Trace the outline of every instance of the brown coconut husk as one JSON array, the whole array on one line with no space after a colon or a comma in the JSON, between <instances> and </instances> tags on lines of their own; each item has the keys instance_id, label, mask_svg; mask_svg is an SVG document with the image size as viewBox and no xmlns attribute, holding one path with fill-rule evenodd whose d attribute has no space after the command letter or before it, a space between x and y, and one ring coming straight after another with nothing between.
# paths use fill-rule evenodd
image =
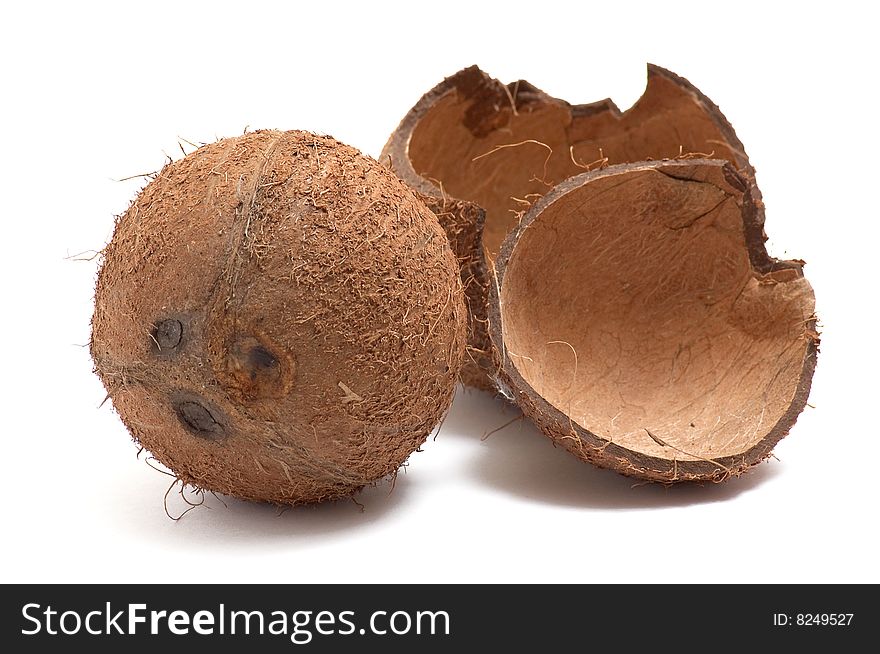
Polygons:
<instances>
[{"instance_id":1,"label":"brown coconut husk","mask_svg":"<svg viewBox=\"0 0 880 654\"><path fill-rule=\"evenodd\" d=\"M803 275L803 261L780 261L766 254L763 206L754 184L725 161L699 159L620 165L578 175L557 186L532 207L505 241L496 261L490 301L490 334L499 356L499 384L546 435L581 459L635 477L663 482L720 481L738 475L769 456L776 443L788 433L807 401L818 350L813 290Z\"/></svg>"},{"instance_id":2,"label":"brown coconut husk","mask_svg":"<svg viewBox=\"0 0 880 654\"><path fill-rule=\"evenodd\" d=\"M91 349L96 371L132 437L187 485L248 499L290 504L340 498L395 472L437 424L450 404L463 357L466 315L457 263L433 213L390 171L331 138L300 132L260 131L206 145L181 160L167 165L118 219L97 282Z\"/></svg>"},{"instance_id":3,"label":"brown coconut husk","mask_svg":"<svg viewBox=\"0 0 880 654\"><path fill-rule=\"evenodd\" d=\"M491 267L507 234L518 225L525 211L561 181L588 170L620 163L681 157L708 156L729 160L748 180L755 177L741 142L717 106L688 81L658 66L648 65L647 89L633 107L622 113L610 99L576 106L550 96L524 80L505 85L472 66L446 79L420 99L391 136L379 159L424 196L448 231L460 234L455 250L460 260L470 307L469 351L462 377L463 383L481 388L493 388L494 362L488 354L487 302ZM460 239L461 233L470 237L470 243ZM436 209L437 203L452 209ZM474 202L477 208L460 201Z\"/></svg>"}]
</instances>

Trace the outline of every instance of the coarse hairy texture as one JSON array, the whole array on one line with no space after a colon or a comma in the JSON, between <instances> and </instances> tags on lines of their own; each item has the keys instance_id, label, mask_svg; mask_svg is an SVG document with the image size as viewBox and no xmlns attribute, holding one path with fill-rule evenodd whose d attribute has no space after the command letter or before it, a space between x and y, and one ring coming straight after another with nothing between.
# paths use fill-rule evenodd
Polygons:
<instances>
[{"instance_id":1,"label":"coarse hairy texture","mask_svg":"<svg viewBox=\"0 0 880 654\"><path fill-rule=\"evenodd\" d=\"M649 65L647 88L634 107L622 113L610 99L577 106L552 97L523 80L505 85L472 66L449 77L425 95L410 111L387 142L380 161L392 168L405 182L427 196L449 202L451 198L472 202L486 212L479 225L463 231L473 235L471 246L458 249L470 307L469 349L473 354L465 363L463 382L483 388L491 388L495 369L492 357L485 354L488 342L486 316L491 270L505 236L516 227L527 209L558 183L574 175L611 164L692 156L698 153L730 161L747 179L755 178L742 144L717 106L688 81L660 67ZM461 215L453 211L439 217L446 230L462 229ZM476 221L479 212L469 211Z\"/></svg>"},{"instance_id":2,"label":"coarse hairy texture","mask_svg":"<svg viewBox=\"0 0 880 654\"><path fill-rule=\"evenodd\" d=\"M247 499L293 504L344 497L396 471L437 424L450 404L463 357L466 315L458 267L443 231L428 208L388 170L332 138L301 132L260 131L206 145L177 162L168 164L118 219L97 282L91 349L96 371L133 438L186 484Z\"/></svg>"},{"instance_id":3,"label":"coarse hairy texture","mask_svg":"<svg viewBox=\"0 0 880 654\"><path fill-rule=\"evenodd\" d=\"M506 240L496 262L497 277L490 298L491 339L500 357L499 381L547 436L584 460L638 478L666 482L727 479L762 461L789 431L807 400L818 349L813 290L803 275L803 261L779 261L768 256L764 246L764 213L754 185L723 160L696 159L619 165L581 174L559 185L532 208Z\"/></svg>"},{"instance_id":4,"label":"coarse hairy texture","mask_svg":"<svg viewBox=\"0 0 880 654\"><path fill-rule=\"evenodd\" d=\"M486 272L480 239L485 213L475 204L446 197L436 197L415 191L417 195L439 219L458 262L467 308L467 326L466 353L460 375L461 382L466 386L488 390L494 387L484 371L493 369L494 361L487 329Z\"/></svg>"}]
</instances>

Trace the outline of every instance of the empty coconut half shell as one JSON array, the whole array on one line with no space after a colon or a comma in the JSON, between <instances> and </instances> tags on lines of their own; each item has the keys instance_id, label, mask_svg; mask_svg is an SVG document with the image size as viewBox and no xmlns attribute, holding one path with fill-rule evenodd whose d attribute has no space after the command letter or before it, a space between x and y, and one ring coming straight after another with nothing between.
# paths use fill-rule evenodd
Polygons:
<instances>
[{"instance_id":1,"label":"empty coconut half shell","mask_svg":"<svg viewBox=\"0 0 880 654\"><path fill-rule=\"evenodd\" d=\"M701 154L727 160L750 181L754 176L741 142L716 105L686 80L660 67L648 65L647 89L632 108L622 113L610 99L579 106L551 97L524 80L504 85L473 66L451 76L423 96L403 120L386 144L381 161L418 192L439 218L460 261L470 315L469 346L461 381L474 387L493 388L494 363L487 334L487 301L491 266L507 234L516 227L525 211L559 182L590 169L612 164Z\"/></svg>"},{"instance_id":2,"label":"empty coconut half shell","mask_svg":"<svg viewBox=\"0 0 880 654\"><path fill-rule=\"evenodd\" d=\"M546 435L583 460L639 478L667 482L694 480L720 481L739 474L767 457L776 443L788 433L807 400L818 347L813 290L803 275L802 261L781 261L769 257L764 247L763 206L751 181L722 160L697 159L618 165L576 176L555 187L530 209L504 243L496 259L489 309L490 336L500 358L499 383Z\"/></svg>"}]
</instances>

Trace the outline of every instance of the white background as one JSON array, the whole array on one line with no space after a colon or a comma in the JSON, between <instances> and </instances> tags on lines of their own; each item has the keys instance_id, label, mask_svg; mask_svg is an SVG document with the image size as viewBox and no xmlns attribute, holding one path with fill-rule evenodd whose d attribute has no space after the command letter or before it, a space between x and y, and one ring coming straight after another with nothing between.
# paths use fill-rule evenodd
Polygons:
<instances>
[{"instance_id":1,"label":"white background","mask_svg":"<svg viewBox=\"0 0 880 654\"><path fill-rule=\"evenodd\" d=\"M869 3L723 3L652 3L452 2L390 6L369 2L260 3L8 3L0 20L2 241L2 417L0 423L3 498L0 581L69 581L440 582L879 581L877 529L880 452L876 249L878 237L877 33ZM772 459L746 476L714 487L632 487L633 481L578 462L520 421L482 441L480 436L519 415L486 393L460 393L442 431L412 460L391 494L388 483L362 493L363 512L352 502L290 510L279 516L273 507L217 500L173 523L162 508L169 479L135 458L136 448L104 398L86 349L96 263L64 258L101 247L142 182L113 180L158 169L167 156L181 157L178 138L204 142L259 127L324 131L376 157L388 135L415 101L442 78L473 62L504 82L523 77L555 96L582 103L610 96L624 109L642 94L648 60L680 73L717 102L735 126L758 171L767 206L771 254L808 260L806 271L816 291L824 336L810 404ZM174 495L168 509L176 515L186 506Z\"/></svg>"}]
</instances>

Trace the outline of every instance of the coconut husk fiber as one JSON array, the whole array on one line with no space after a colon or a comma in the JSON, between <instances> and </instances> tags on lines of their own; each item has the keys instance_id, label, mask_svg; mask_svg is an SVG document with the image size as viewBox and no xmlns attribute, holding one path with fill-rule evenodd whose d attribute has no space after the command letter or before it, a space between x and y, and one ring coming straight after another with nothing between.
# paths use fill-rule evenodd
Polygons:
<instances>
[{"instance_id":1,"label":"coconut husk fiber","mask_svg":"<svg viewBox=\"0 0 880 654\"><path fill-rule=\"evenodd\" d=\"M295 504L343 497L396 472L440 420L450 404L464 353L466 311L457 263L442 229L424 203L387 169L334 139L302 132L259 131L207 145L164 168L117 220L113 238L105 250L96 289L91 348L95 369L132 437L185 484L250 500Z\"/></svg>"},{"instance_id":2,"label":"coconut husk fiber","mask_svg":"<svg viewBox=\"0 0 880 654\"><path fill-rule=\"evenodd\" d=\"M718 107L688 81L658 66L648 65L646 91L633 107L622 113L610 99L576 106L552 97L524 80L504 85L475 67L467 68L444 80L420 99L391 136L380 159L426 199L450 235L460 262L469 308L469 346L461 381L484 390L494 388L495 365L488 337L488 294L492 265L507 234L518 225L524 213L559 182L590 169L620 163L704 155L727 160L747 179L755 177L741 143Z\"/></svg>"}]
</instances>

